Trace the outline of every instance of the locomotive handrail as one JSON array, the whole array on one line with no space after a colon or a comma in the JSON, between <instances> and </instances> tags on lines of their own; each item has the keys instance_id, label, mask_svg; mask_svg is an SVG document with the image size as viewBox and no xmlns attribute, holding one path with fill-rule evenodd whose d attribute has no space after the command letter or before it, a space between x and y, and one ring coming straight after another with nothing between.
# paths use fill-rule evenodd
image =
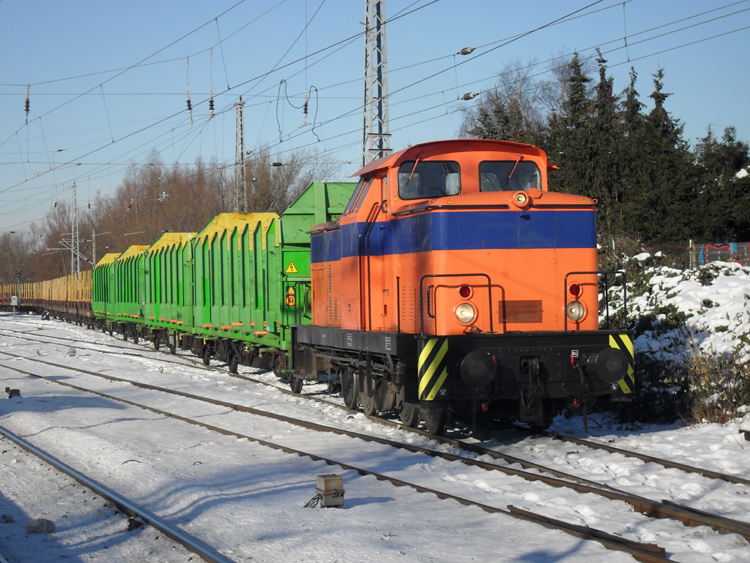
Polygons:
<instances>
[{"instance_id":1,"label":"locomotive handrail","mask_svg":"<svg viewBox=\"0 0 750 563\"><path fill-rule=\"evenodd\" d=\"M397 216L438 209L478 209L476 208L485 209L509 209L509 206L505 204L442 204L437 205L433 204L428 204L392 213L392 216Z\"/></svg>"},{"instance_id":2,"label":"locomotive handrail","mask_svg":"<svg viewBox=\"0 0 750 563\"><path fill-rule=\"evenodd\" d=\"M358 273L359 281L360 303L360 326L361 330L365 330L365 324L364 311L362 305L362 295L363 291L362 278L362 261L363 251L362 244L365 231L369 229L373 223L371 219L376 208L383 204L380 202L375 202L372 207L366 218L365 225L360 232L358 236ZM368 277L369 275L369 259L368 261Z\"/></svg>"},{"instance_id":3,"label":"locomotive handrail","mask_svg":"<svg viewBox=\"0 0 750 563\"><path fill-rule=\"evenodd\" d=\"M492 284L490 276L484 273L462 273L460 274L428 274L421 277L419 284L419 297L420 301L419 305L420 309L420 323L421 337L425 338L424 321L424 310L423 287L423 282L426 278L449 277L470 277L477 276L486 277L488 284L489 313L490 325L490 334L494 334L494 330L492 308L491 288Z\"/></svg>"},{"instance_id":4,"label":"locomotive handrail","mask_svg":"<svg viewBox=\"0 0 750 563\"><path fill-rule=\"evenodd\" d=\"M457 205L453 204L426 204L392 213L393 217L441 209L498 209L505 210L510 209L510 206L505 204L461 204ZM603 205L599 203L583 204L540 204L532 202L530 207L541 209L600 209Z\"/></svg>"},{"instance_id":5,"label":"locomotive handrail","mask_svg":"<svg viewBox=\"0 0 750 563\"><path fill-rule=\"evenodd\" d=\"M566 310L568 303L567 297L568 285L568 277L572 275L600 275L604 276L604 298L605 304L607 329L610 329L608 290L609 292L608 276L613 275L615 276L620 275L623 279L623 302L624 322L627 327L627 284L626 273L624 270L598 271L580 271L567 273L564 279L563 300ZM564 319L564 331L567 332L568 328L568 317L566 311ZM598 294L598 286L597 291ZM597 314L598 317L598 309Z\"/></svg>"},{"instance_id":6,"label":"locomotive handrail","mask_svg":"<svg viewBox=\"0 0 750 563\"><path fill-rule=\"evenodd\" d=\"M531 207L542 209L577 209L588 208L599 209L603 208L603 204L599 203L583 204L537 204L532 201Z\"/></svg>"}]
</instances>

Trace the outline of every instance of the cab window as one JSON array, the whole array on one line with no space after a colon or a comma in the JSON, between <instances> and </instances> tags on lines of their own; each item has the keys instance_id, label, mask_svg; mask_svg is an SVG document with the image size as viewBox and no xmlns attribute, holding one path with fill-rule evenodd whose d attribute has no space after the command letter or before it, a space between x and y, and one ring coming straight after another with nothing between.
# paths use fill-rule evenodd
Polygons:
<instances>
[{"instance_id":1,"label":"cab window","mask_svg":"<svg viewBox=\"0 0 750 563\"><path fill-rule=\"evenodd\" d=\"M366 196L370 186L372 183L374 178L365 179L364 177L361 177L359 182L354 191L343 213L345 215L351 212L353 210L358 211L362 203Z\"/></svg>"},{"instance_id":2,"label":"cab window","mask_svg":"<svg viewBox=\"0 0 750 563\"><path fill-rule=\"evenodd\" d=\"M398 173L398 190L400 199L414 199L439 197L459 194L461 188L460 175L460 167L458 163L453 161L405 161L400 165Z\"/></svg>"},{"instance_id":3,"label":"cab window","mask_svg":"<svg viewBox=\"0 0 750 563\"><path fill-rule=\"evenodd\" d=\"M480 191L484 192L501 191L527 191L532 188L541 189L541 173L536 163L532 161L515 160L507 161L486 161L479 164L480 185Z\"/></svg>"}]
</instances>

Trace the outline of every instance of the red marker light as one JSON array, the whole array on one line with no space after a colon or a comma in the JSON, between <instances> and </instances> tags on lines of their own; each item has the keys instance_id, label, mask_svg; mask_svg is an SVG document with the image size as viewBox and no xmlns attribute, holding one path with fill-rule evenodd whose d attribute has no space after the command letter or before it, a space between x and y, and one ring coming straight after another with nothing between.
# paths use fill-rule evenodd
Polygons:
<instances>
[{"instance_id":1,"label":"red marker light","mask_svg":"<svg viewBox=\"0 0 750 563\"><path fill-rule=\"evenodd\" d=\"M575 297L577 297L580 293L581 287L577 284L570 284L569 289L570 293Z\"/></svg>"},{"instance_id":2,"label":"red marker light","mask_svg":"<svg viewBox=\"0 0 750 563\"><path fill-rule=\"evenodd\" d=\"M459 294L462 298L467 299L471 296L472 292L470 287L465 285L459 288Z\"/></svg>"}]
</instances>

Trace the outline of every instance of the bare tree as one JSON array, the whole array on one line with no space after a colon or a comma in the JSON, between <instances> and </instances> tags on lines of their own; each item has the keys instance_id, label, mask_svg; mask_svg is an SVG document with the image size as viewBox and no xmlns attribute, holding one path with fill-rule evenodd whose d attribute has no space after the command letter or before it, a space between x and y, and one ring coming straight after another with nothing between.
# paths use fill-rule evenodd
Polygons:
<instances>
[{"instance_id":1,"label":"bare tree","mask_svg":"<svg viewBox=\"0 0 750 563\"><path fill-rule=\"evenodd\" d=\"M328 181L339 173L341 166L338 162L322 157L315 152L294 152L284 161L272 159L268 151L263 151L253 155L246 165L246 177L248 189L248 212L275 212L281 214L307 186L316 181Z\"/></svg>"},{"instance_id":2,"label":"bare tree","mask_svg":"<svg viewBox=\"0 0 750 563\"><path fill-rule=\"evenodd\" d=\"M541 84L542 88L540 102L546 114L561 115L565 112L563 108L569 94L569 87L572 70L570 64L574 55L568 52L565 48L561 48L557 55L552 58L548 66L548 70L552 77ZM583 75L592 75L596 70L595 57L580 58Z\"/></svg>"},{"instance_id":3,"label":"bare tree","mask_svg":"<svg viewBox=\"0 0 750 563\"><path fill-rule=\"evenodd\" d=\"M544 121L542 102L545 92L544 84L533 77L532 71L536 63L532 60L525 64L519 59L506 64L498 75L497 83L493 89L484 93L476 106L466 111L460 134L464 136L472 136L524 142L532 142L542 129Z\"/></svg>"}]
</instances>

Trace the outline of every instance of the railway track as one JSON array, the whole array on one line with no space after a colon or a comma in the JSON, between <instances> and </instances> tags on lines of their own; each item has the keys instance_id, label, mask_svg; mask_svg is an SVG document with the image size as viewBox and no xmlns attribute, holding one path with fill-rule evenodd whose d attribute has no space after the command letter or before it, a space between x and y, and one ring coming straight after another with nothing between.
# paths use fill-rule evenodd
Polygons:
<instances>
[{"instance_id":1,"label":"railway track","mask_svg":"<svg viewBox=\"0 0 750 563\"><path fill-rule=\"evenodd\" d=\"M58 471L66 475L76 481L84 487L112 504L115 508L128 517L139 526L145 524L153 528L184 547L189 551L209 563L233 563L233 561L199 539L170 524L165 520L71 467L60 460L10 431L0 426L0 435L41 460ZM0 561L5 561L1 556Z\"/></svg>"},{"instance_id":2,"label":"railway track","mask_svg":"<svg viewBox=\"0 0 750 563\"><path fill-rule=\"evenodd\" d=\"M238 437L287 453L318 460L366 475L372 476L381 481L386 481L397 487L409 487L418 492L432 494L442 499L450 499L466 506L473 506L489 513L501 513L563 531L576 537L596 541L608 548L629 553L639 560L649 562L666 561L664 549L656 545L632 541L600 530L574 524L534 513L512 505L504 507L494 506L381 473L354 464L234 431L122 398L37 374L16 367L4 366L17 372L36 377L68 387L148 410L155 413L221 433ZM447 453L321 425L222 401L214 400L151 385L34 359L24 358L30 361L104 378L108 380L131 384L146 389L163 392L228 408L237 411L273 419L320 432L328 432L426 455L515 476L521 476L531 481L541 481L554 486L567 487L583 492L594 492L595 487L570 483L560 480L466 458ZM6 352L2 354L23 358ZM747 532L750 537L750 528Z\"/></svg>"},{"instance_id":3,"label":"railway track","mask_svg":"<svg viewBox=\"0 0 750 563\"><path fill-rule=\"evenodd\" d=\"M698 474L710 479L717 479L722 481L750 486L750 480L700 467L653 456L555 432L545 431L542 435L558 440L571 443L594 450L600 450L651 463L658 464L666 468L673 468L688 473ZM432 439L449 446L463 449L481 455L488 455L496 459L502 459L509 463L516 463L526 468L535 469L556 475L560 474L572 478L569 475L516 456L500 453L494 450L466 440L467 436L460 436L456 438L432 435L420 429L403 426L399 421L377 416L366 417L373 421ZM178 356L182 361L174 360L175 356L164 351L155 351L143 346L142 350L160 354L160 358L164 361L178 365L191 365L201 369L218 371L266 386L272 387L286 394L301 397L352 412L342 404L309 394L297 394L284 387L246 375L231 374L225 369L221 369L216 366L207 367L200 361L187 356ZM106 344L102 345L132 351L134 348ZM13 335L17 338L22 338L32 341L42 341L32 338ZM43 337L67 341L60 337L45 335ZM120 353L101 350L96 352L115 354ZM0 329L1 333L9 329Z\"/></svg>"},{"instance_id":4,"label":"railway track","mask_svg":"<svg viewBox=\"0 0 750 563\"><path fill-rule=\"evenodd\" d=\"M673 519L690 526L708 526L721 533L737 533L750 540L750 525L700 511L669 501L657 502L590 481L543 466L478 446L455 440L440 438L444 443L512 464L519 464L525 469L530 469L554 475L553 477L480 461L436 450L313 423L236 404L194 395L148 384L39 360L26 358L32 361L136 386L146 389L173 394L190 399L209 403L236 411L269 418L321 432L327 432L393 447L461 463L491 471L497 471L531 481L540 481L554 487L566 487L581 493L592 493L611 500L626 502L636 510L651 517ZM361 469L339 461L322 458L316 454L310 454L296 450L288 450L280 446L285 451L322 459L329 463L356 470L363 474ZM415 489L424 492L431 492L442 498L452 498L460 502L474 502L445 493L413 484ZM155 410L161 414L174 417L172 413ZM518 509L508 507L509 511L519 514ZM92 392L88 389L62 383L82 390ZM129 403L139 407L153 409L137 403ZM119 397L104 395L109 398L122 401ZM266 441L254 439L265 445L272 445ZM183 417L175 417L188 422L194 422ZM32 373L12 368L28 375ZM485 510L481 503L473 503ZM378 478L384 477L374 474Z\"/></svg>"}]
</instances>

